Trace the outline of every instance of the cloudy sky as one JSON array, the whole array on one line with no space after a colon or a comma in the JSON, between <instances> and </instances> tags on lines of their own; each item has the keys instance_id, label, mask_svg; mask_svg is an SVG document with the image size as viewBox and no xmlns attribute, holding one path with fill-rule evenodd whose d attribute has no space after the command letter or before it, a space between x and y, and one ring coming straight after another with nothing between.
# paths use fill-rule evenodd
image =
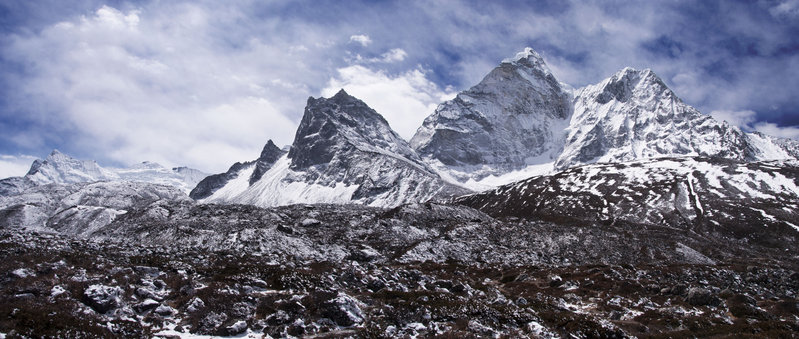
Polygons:
<instances>
[{"instance_id":1,"label":"cloudy sky","mask_svg":"<svg viewBox=\"0 0 799 339\"><path fill-rule=\"evenodd\" d=\"M190 1L5 0L0 5L0 177L24 174L33 158L46 156L53 148L82 159L95 159L103 166L124 166L150 159L168 166L186 165L210 172L224 171L232 162L255 159L268 138L280 145L290 144L308 96L329 96L342 87L380 112L401 135L408 139L438 103L471 86L501 61L529 45L542 54L559 80L576 87L598 82L626 66L653 69L686 103L744 128L799 139L799 0L745 1L528 1Z\"/></svg>"}]
</instances>

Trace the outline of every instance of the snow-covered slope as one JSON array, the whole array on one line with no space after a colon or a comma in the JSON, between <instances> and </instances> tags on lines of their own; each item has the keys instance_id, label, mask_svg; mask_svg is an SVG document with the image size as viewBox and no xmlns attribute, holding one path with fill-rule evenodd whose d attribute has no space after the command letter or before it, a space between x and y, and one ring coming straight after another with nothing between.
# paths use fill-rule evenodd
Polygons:
<instances>
[{"instance_id":1,"label":"snow-covered slope","mask_svg":"<svg viewBox=\"0 0 799 339\"><path fill-rule=\"evenodd\" d=\"M117 174L112 171L107 170L99 166L95 161L75 159L54 149L49 156L43 160L38 159L34 161L25 177L37 184L64 183L76 183L115 180L120 178Z\"/></svg>"},{"instance_id":2,"label":"snow-covered slope","mask_svg":"<svg viewBox=\"0 0 799 339\"><path fill-rule=\"evenodd\" d=\"M208 174L198 170L186 167L167 168L157 163L145 161L139 164L126 168L113 169L113 172L117 174L120 180L126 181L141 182L175 186L188 194L201 180L205 178Z\"/></svg>"},{"instance_id":3,"label":"snow-covered slope","mask_svg":"<svg viewBox=\"0 0 799 339\"><path fill-rule=\"evenodd\" d=\"M410 141L411 145L433 166L462 182L481 179L523 169L530 165L552 164L560 153L571 114L571 96L569 90L556 79L543 60L534 50L528 48L511 59L507 59L494 69L478 84L466 91L462 92L454 99L441 104L432 115L427 118Z\"/></svg>"},{"instance_id":4,"label":"snow-covered slope","mask_svg":"<svg viewBox=\"0 0 799 339\"><path fill-rule=\"evenodd\" d=\"M428 166L420 159L409 145L391 129L385 119L361 101L342 91L330 98L309 99L303 117L289 152L279 158L260 174L257 162L235 165L226 173L219 177L224 184L215 188L212 194L200 201L212 203L233 203L250 204L264 207L303 203L355 203L376 206L395 206L403 203L425 201L456 188L447 184ZM250 180L256 173L261 175L260 180Z\"/></svg>"},{"instance_id":5,"label":"snow-covered slope","mask_svg":"<svg viewBox=\"0 0 799 339\"><path fill-rule=\"evenodd\" d=\"M166 168L156 163L145 162L126 168L104 168L98 165L95 161L75 159L54 149L44 160L38 159L34 161L28 173L23 177L14 177L0 180L0 195L7 195L19 194L28 189L37 185L85 183L104 181L117 181L138 182L169 185L176 187L187 193L196 186L198 182L208 175L198 170L186 167Z\"/></svg>"},{"instance_id":6,"label":"snow-covered slope","mask_svg":"<svg viewBox=\"0 0 799 339\"><path fill-rule=\"evenodd\" d=\"M459 198L458 202L477 209L494 216L505 217L509 216L572 223L601 221L607 224L664 225L701 234L709 233L741 239L750 239L766 244L779 242L786 234L792 237L799 235L799 162L794 160L784 161L766 161L745 163L719 158L693 157L634 160L626 163L608 163L577 166L551 175L539 176L484 192Z\"/></svg>"},{"instance_id":7,"label":"snow-covered slope","mask_svg":"<svg viewBox=\"0 0 799 339\"><path fill-rule=\"evenodd\" d=\"M737 128L701 113L678 98L652 70L638 70L626 68L596 85L588 86L577 91L574 100L574 110L563 152L557 160L556 167L562 169L581 164L600 162L618 162L667 156L698 156L717 157L740 161L751 161L795 158L796 148L784 141L758 134L747 134Z\"/></svg>"},{"instance_id":8,"label":"snow-covered slope","mask_svg":"<svg viewBox=\"0 0 799 339\"><path fill-rule=\"evenodd\" d=\"M239 191L243 191L248 186L258 181L269 168L281 157L287 153L276 146L270 139L262 150L258 159L242 163L238 162L231 166L227 172L208 176L200 181L189 194L190 197L197 200L206 198L210 196L219 189L224 187L233 181L239 185L243 185Z\"/></svg>"}]
</instances>

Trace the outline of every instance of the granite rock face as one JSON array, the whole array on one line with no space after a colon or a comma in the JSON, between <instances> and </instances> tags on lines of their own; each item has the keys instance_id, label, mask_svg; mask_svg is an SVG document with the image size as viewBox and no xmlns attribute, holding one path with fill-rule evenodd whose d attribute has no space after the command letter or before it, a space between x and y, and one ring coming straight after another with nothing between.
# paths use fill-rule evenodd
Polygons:
<instances>
[{"instance_id":1,"label":"granite rock face","mask_svg":"<svg viewBox=\"0 0 799 339\"><path fill-rule=\"evenodd\" d=\"M468 90L460 93L455 99L442 103L431 116L427 118L411 140L411 145L426 159L435 160L448 167L459 168L488 166L465 176L479 178L484 176L522 168L531 164L551 162L559 153L563 144L563 130L568 124L571 113L571 94L554 76L540 55L529 48L512 58L505 60L488 74L481 82Z\"/></svg>"},{"instance_id":2,"label":"granite rock face","mask_svg":"<svg viewBox=\"0 0 799 339\"><path fill-rule=\"evenodd\" d=\"M207 180L216 182L214 192L208 196L206 186L197 188L193 198L212 203L234 203L249 204L264 207L300 203L352 203L390 207L405 203L426 201L444 195L452 195L468 191L444 182L388 124L384 118L364 103L342 90L330 98L309 98L305 111L290 149L285 155L275 151L276 147L264 151L267 156L263 166L258 167L260 163L247 163L235 166L227 173ZM252 178L247 182L241 181L238 177Z\"/></svg>"}]
</instances>

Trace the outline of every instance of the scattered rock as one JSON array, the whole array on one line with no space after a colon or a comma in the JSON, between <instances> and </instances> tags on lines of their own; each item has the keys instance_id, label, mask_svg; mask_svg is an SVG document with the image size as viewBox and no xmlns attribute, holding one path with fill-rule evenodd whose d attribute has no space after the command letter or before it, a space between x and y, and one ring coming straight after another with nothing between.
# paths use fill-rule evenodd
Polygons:
<instances>
[{"instance_id":1,"label":"scattered rock","mask_svg":"<svg viewBox=\"0 0 799 339\"><path fill-rule=\"evenodd\" d=\"M210 312L200 321L199 326L199 332L206 334L211 334L215 333L220 326L228 319L227 315L223 313Z\"/></svg>"},{"instance_id":2,"label":"scattered rock","mask_svg":"<svg viewBox=\"0 0 799 339\"><path fill-rule=\"evenodd\" d=\"M246 321L240 320L238 321L237 321L233 324L225 328L225 335L232 336L237 335L243 333L247 330L248 326Z\"/></svg>"},{"instance_id":3,"label":"scattered rock","mask_svg":"<svg viewBox=\"0 0 799 339\"><path fill-rule=\"evenodd\" d=\"M672 286L669 293L676 295L681 296L686 294L688 290L688 286L684 284L678 284L673 286Z\"/></svg>"},{"instance_id":4,"label":"scattered rock","mask_svg":"<svg viewBox=\"0 0 799 339\"><path fill-rule=\"evenodd\" d=\"M195 298L191 300L188 304L187 309L187 311L191 312L195 312L205 307L205 304L202 299L195 297Z\"/></svg>"},{"instance_id":5,"label":"scattered rock","mask_svg":"<svg viewBox=\"0 0 799 339\"><path fill-rule=\"evenodd\" d=\"M335 298L324 302L320 307L322 316L326 317L330 319L340 326L350 326L364 322L364 315L359 306L359 302L355 299L345 294L340 294Z\"/></svg>"},{"instance_id":6,"label":"scattered rock","mask_svg":"<svg viewBox=\"0 0 799 339\"><path fill-rule=\"evenodd\" d=\"M559 276L558 275L554 275L549 278L549 286L552 287L558 287L564 284L564 283L563 279Z\"/></svg>"},{"instance_id":7,"label":"scattered rock","mask_svg":"<svg viewBox=\"0 0 799 339\"><path fill-rule=\"evenodd\" d=\"M84 292L83 297L83 302L99 313L105 313L119 306L120 302L120 297L123 292L121 288L97 284L89 286Z\"/></svg>"},{"instance_id":8,"label":"scattered rock","mask_svg":"<svg viewBox=\"0 0 799 339\"><path fill-rule=\"evenodd\" d=\"M137 313L141 313L154 309L160 305L160 303L159 302L152 299L146 299L141 303L134 305L133 308Z\"/></svg>"},{"instance_id":9,"label":"scattered rock","mask_svg":"<svg viewBox=\"0 0 799 339\"><path fill-rule=\"evenodd\" d=\"M158 306L155 310L155 314L156 313L162 316L171 316L175 311L173 308L166 305L160 305L162 306Z\"/></svg>"},{"instance_id":10,"label":"scattered rock","mask_svg":"<svg viewBox=\"0 0 799 339\"><path fill-rule=\"evenodd\" d=\"M689 304L696 306L705 306L709 305L714 306L718 305L719 301L709 290L702 288L698 287L694 287L689 289L686 300Z\"/></svg>"}]
</instances>

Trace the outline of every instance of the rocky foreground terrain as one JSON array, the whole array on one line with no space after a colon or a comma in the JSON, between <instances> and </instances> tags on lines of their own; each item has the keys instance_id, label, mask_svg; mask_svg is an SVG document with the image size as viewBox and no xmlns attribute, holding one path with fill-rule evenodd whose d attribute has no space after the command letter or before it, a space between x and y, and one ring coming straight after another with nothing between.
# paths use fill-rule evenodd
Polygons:
<instances>
[{"instance_id":1,"label":"rocky foreground terrain","mask_svg":"<svg viewBox=\"0 0 799 339\"><path fill-rule=\"evenodd\" d=\"M40 231L4 230L0 235L0 330L7 337L169 337L195 335L270 337L678 337L690 336L789 337L799 334L799 267L795 251L669 229L623 222L603 223L530 221L513 217L497 219L469 207L430 203L387 209L350 205L298 205L265 209L242 205L201 205L185 202L161 202L126 213L102 230L79 239Z\"/></svg>"}]
</instances>

